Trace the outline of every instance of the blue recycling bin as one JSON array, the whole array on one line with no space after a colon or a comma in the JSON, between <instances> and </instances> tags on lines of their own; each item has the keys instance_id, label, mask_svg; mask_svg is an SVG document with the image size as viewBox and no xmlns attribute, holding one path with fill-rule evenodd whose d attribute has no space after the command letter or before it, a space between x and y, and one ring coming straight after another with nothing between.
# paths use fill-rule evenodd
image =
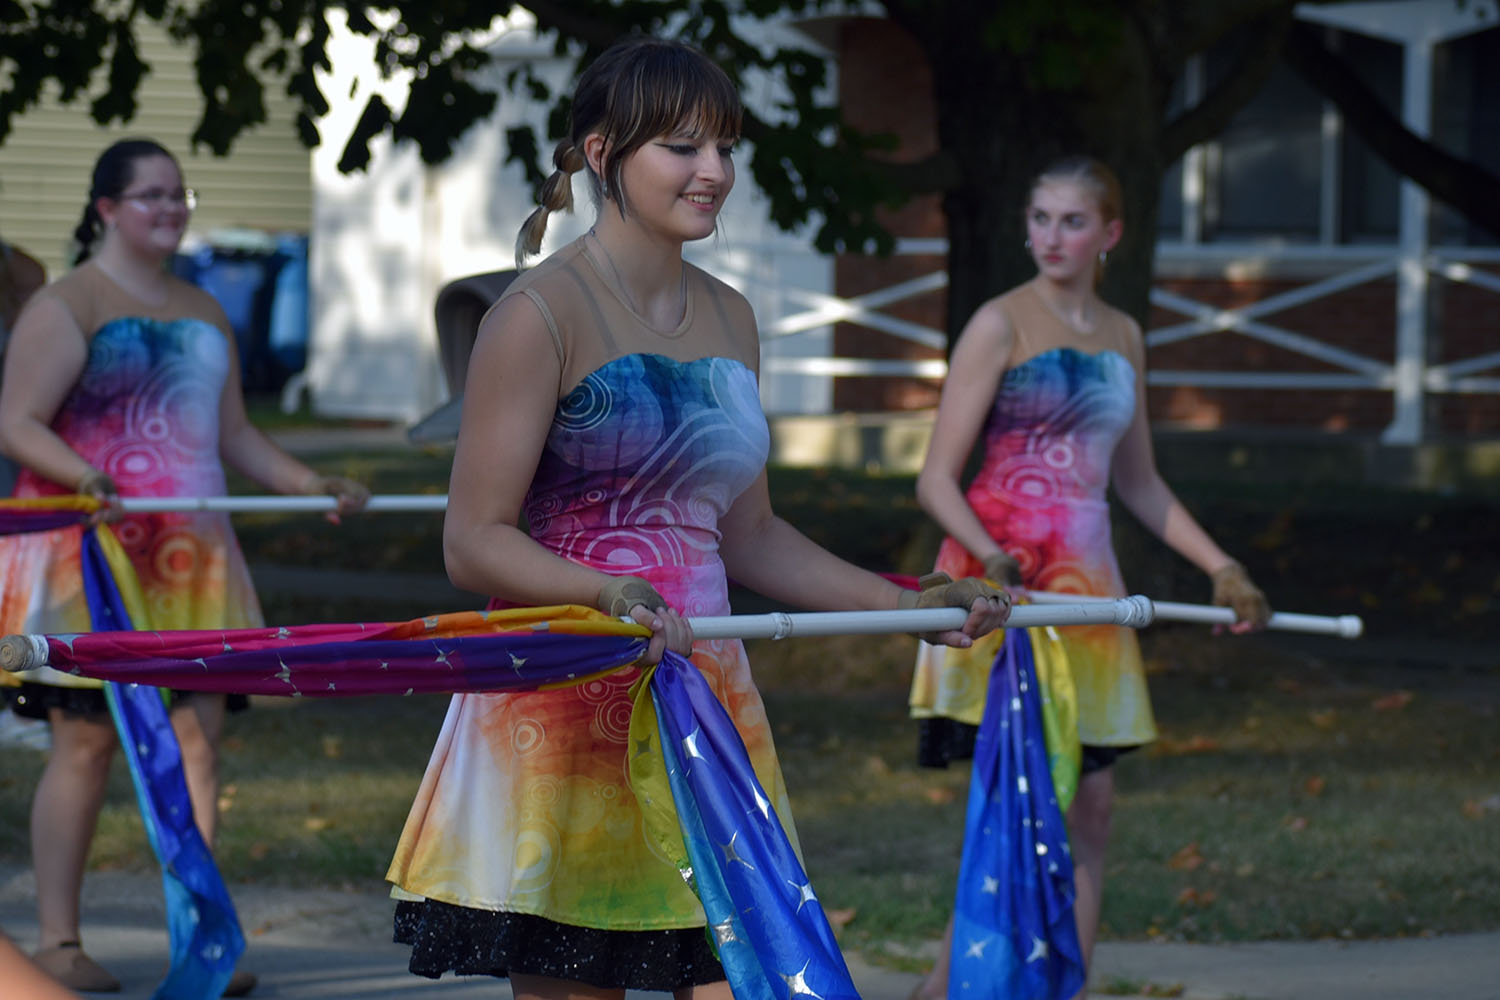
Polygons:
<instances>
[{"instance_id":1,"label":"blue recycling bin","mask_svg":"<svg viewBox=\"0 0 1500 1000\"><path fill-rule=\"evenodd\" d=\"M290 375L306 366L308 334L308 239L300 235L285 235L279 238L273 251L207 245L192 252L174 255L172 271L213 295L227 315L237 343L243 387L247 393L277 393Z\"/></svg>"}]
</instances>

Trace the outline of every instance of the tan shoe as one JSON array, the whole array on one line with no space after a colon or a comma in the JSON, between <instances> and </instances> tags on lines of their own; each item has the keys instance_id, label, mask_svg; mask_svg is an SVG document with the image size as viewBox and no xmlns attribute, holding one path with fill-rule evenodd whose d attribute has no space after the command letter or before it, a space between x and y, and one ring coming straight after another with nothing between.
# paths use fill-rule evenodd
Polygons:
<instances>
[{"instance_id":1,"label":"tan shoe","mask_svg":"<svg viewBox=\"0 0 1500 1000\"><path fill-rule=\"evenodd\" d=\"M78 942L66 942L57 946L40 950L33 957L36 964L61 984L73 990L83 992L119 992L122 987L120 981L86 955Z\"/></svg>"},{"instance_id":2,"label":"tan shoe","mask_svg":"<svg viewBox=\"0 0 1500 1000\"><path fill-rule=\"evenodd\" d=\"M251 993L258 982L258 977L253 973L240 969L236 969L221 995L228 998L244 997Z\"/></svg>"}]
</instances>

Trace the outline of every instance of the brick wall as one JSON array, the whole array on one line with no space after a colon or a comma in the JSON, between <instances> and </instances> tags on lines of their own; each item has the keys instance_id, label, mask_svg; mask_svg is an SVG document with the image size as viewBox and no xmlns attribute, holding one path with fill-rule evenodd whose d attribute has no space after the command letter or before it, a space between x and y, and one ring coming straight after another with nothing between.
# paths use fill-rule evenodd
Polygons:
<instances>
[{"instance_id":1,"label":"brick wall","mask_svg":"<svg viewBox=\"0 0 1500 1000\"><path fill-rule=\"evenodd\" d=\"M936 148L930 79L924 56L914 42L888 20L848 19L841 30L840 98L845 115L857 128L896 134L902 147L892 158L922 158ZM1333 432L1379 432L1392 420L1393 404L1390 392L1354 390L1227 389L1159 385L1148 392L1148 409L1155 423L1189 428L1250 427ZM1388 278L1262 317L1263 321L1387 364L1394 358L1396 289ZM1500 351L1500 294L1433 276L1430 282L1429 361L1439 363ZM1215 333L1151 349L1147 361L1153 371L1334 372L1340 368L1236 333ZM905 410L935 406L942 384L930 379L850 377L835 380L833 404L837 411L863 412ZM835 263L835 293L847 299L941 269L946 262L939 256L877 258L841 255ZM1235 279L1226 277L1162 278L1157 284L1192 300L1225 308L1242 307L1317 279L1268 277ZM1500 436L1500 395L1455 393L1431 397L1426 418L1431 436ZM868 327L844 323L834 329L834 353L839 357L925 359L943 355ZM891 231L901 237L941 237L946 232L938 198L928 195L881 217ZM938 291L886 307L883 312L940 330L945 328L945 292ZM1146 327L1151 330L1183 321L1182 315L1155 308ZM1500 374L1500 364L1485 374Z\"/></svg>"}]
</instances>

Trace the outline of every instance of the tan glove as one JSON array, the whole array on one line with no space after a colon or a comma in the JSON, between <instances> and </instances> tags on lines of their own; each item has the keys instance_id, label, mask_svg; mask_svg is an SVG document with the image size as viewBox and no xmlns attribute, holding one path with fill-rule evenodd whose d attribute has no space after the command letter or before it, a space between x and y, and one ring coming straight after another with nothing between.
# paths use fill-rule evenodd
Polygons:
<instances>
[{"instance_id":1,"label":"tan glove","mask_svg":"<svg viewBox=\"0 0 1500 1000\"><path fill-rule=\"evenodd\" d=\"M370 490L363 484L345 477L324 475L314 473L303 486L302 493L306 495L328 495L337 498L336 513L342 514L355 512L363 508L369 500Z\"/></svg>"},{"instance_id":2,"label":"tan glove","mask_svg":"<svg viewBox=\"0 0 1500 1000\"><path fill-rule=\"evenodd\" d=\"M601 589L595 604L597 608L616 618L625 618L633 606L641 605L654 612L659 608L668 607L667 603L649 582L638 576L613 576Z\"/></svg>"},{"instance_id":3,"label":"tan glove","mask_svg":"<svg viewBox=\"0 0 1500 1000\"><path fill-rule=\"evenodd\" d=\"M1232 562L1215 571L1211 576L1213 590L1212 604L1233 608L1237 621L1250 623L1257 628L1263 628L1268 622L1271 615L1271 608L1265 595L1250 579L1244 567L1236 562Z\"/></svg>"},{"instance_id":4,"label":"tan glove","mask_svg":"<svg viewBox=\"0 0 1500 1000\"><path fill-rule=\"evenodd\" d=\"M79 494L89 496L107 503L110 499L118 497L118 489L112 478L101 470L92 467L80 478L74 490Z\"/></svg>"},{"instance_id":5,"label":"tan glove","mask_svg":"<svg viewBox=\"0 0 1500 1000\"><path fill-rule=\"evenodd\" d=\"M1012 556L1003 550L985 558L983 562L985 578L1003 586L1019 586L1023 582L1019 562Z\"/></svg>"},{"instance_id":6,"label":"tan glove","mask_svg":"<svg viewBox=\"0 0 1500 1000\"><path fill-rule=\"evenodd\" d=\"M76 493L94 498L103 505L90 516L89 524L112 523L120 521L125 514L119 500L118 487L111 477L101 470L92 467L80 479L75 488Z\"/></svg>"},{"instance_id":7,"label":"tan glove","mask_svg":"<svg viewBox=\"0 0 1500 1000\"><path fill-rule=\"evenodd\" d=\"M946 573L934 572L919 579L920 591L904 590L898 598L898 609L953 607L971 611L975 599L982 598L998 598L1004 607L1009 608L1011 601L1009 594L977 578L964 578L955 582ZM931 643L941 643L940 632L917 633L918 638Z\"/></svg>"}]
</instances>

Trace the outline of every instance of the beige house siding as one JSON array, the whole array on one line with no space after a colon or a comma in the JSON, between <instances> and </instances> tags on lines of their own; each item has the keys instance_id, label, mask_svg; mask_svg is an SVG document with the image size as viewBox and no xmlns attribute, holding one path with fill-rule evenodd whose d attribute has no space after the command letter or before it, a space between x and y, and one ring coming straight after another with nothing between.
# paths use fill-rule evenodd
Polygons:
<instances>
[{"instance_id":1,"label":"beige house siding","mask_svg":"<svg viewBox=\"0 0 1500 1000\"><path fill-rule=\"evenodd\" d=\"M65 271L72 233L82 215L92 166L98 154L117 138L141 136L156 139L178 156L188 185L198 192L201 200L192 220L190 239L227 227L306 233L310 230L312 188L309 152L300 145L293 126L295 107L277 84L266 87L267 122L239 137L227 157L216 157L204 146L194 153L189 139L201 113L201 97L194 78L193 50L176 44L150 23L140 30L141 57L152 67L137 92L138 112L128 125L98 126L90 116L87 99L65 106L50 98L13 122L13 128L0 147L0 238L25 248L44 262L51 277Z\"/></svg>"}]
</instances>

